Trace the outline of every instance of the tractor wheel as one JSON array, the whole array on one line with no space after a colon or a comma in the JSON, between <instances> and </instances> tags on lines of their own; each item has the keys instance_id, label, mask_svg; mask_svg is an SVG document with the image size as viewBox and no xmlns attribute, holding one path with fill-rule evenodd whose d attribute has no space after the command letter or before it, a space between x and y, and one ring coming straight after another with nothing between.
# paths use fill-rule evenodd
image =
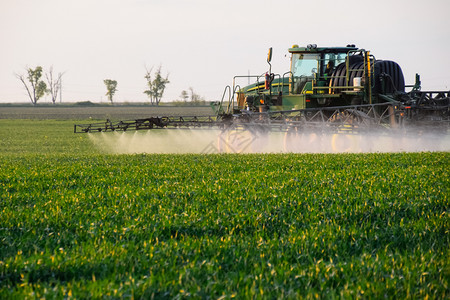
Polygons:
<instances>
[{"instance_id":1,"label":"tractor wheel","mask_svg":"<svg viewBox=\"0 0 450 300\"><path fill-rule=\"evenodd\" d=\"M340 63L333 72L331 76L331 78L329 86L332 88L332 87L336 87L345 86L346 65L345 63L344 63ZM337 89L331 89L330 92L334 94L335 93L340 93L341 90Z\"/></svg>"},{"instance_id":2,"label":"tractor wheel","mask_svg":"<svg viewBox=\"0 0 450 300\"><path fill-rule=\"evenodd\" d=\"M358 135L346 134L336 133L338 134L333 134L331 138L331 145L332 151L336 153L347 152L360 152L360 138Z\"/></svg>"},{"instance_id":3,"label":"tractor wheel","mask_svg":"<svg viewBox=\"0 0 450 300\"><path fill-rule=\"evenodd\" d=\"M329 85L331 89L331 93L341 93L343 89L336 89L338 88L332 89L335 87L347 87L347 67L345 61L344 63L339 64L333 72L331 76L330 84ZM362 77L364 73L364 61L362 57L358 55L349 57L350 60L349 65L349 80L348 85L349 87L353 86L353 77Z\"/></svg>"},{"instance_id":4,"label":"tractor wheel","mask_svg":"<svg viewBox=\"0 0 450 300\"><path fill-rule=\"evenodd\" d=\"M344 132L351 132L356 129L361 122L361 121L359 117L354 115L350 110L344 110L342 111L337 111L331 116L329 121L337 131Z\"/></svg>"},{"instance_id":5,"label":"tractor wheel","mask_svg":"<svg viewBox=\"0 0 450 300\"><path fill-rule=\"evenodd\" d=\"M357 134L360 133L361 129L367 129L371 122L370 118L363 112L351 109L341 111L336 111L329 120L336 132L331 136L330 145L333 152L360 152L362 147L361 142L361 136Z\"/></svg>"},{"instance_id":6,"label":"tractor wheel","mask_svg":"<svg viewBox=\"0 0 450 300\"><path fill-rule=\"evenodd\" d=\"M352 86L353 86L354 80L354 78L358 77L362 78L364 75L364 62L360 62L356 64L351 66L351 68L349 72L349 85Z\"/></svg>"},{"instance_id":7,"label":"tractor wheel","mask_svg":"<svg viewBox=\"0 0 450 300\"><path fill-rule=\"evenodd\" d=\"M383 73L385 76L385 93L390 94L396 92L396 91L401 92L405 92L405 85L404 76L401 68L396 62L384 60L380 60L375 62L374 69L375 67L375 80L374 93L383 93L380 77Z\"/></svg>"},{"instance_id":8,"label":"tractor wheel","mask_svg":"<svg viewBox=\"0 0 450 300\"><path fill-rule=\"evenodd\" d=\"M302 128L298 126L293 126L287 130L284 136L283 147L284 152L289 153L302 153L309 152L307 153L319 152L323 152L322 145L322 137L321 133L316 132L312 131L306 131Z\"/></svg>"},{"instance_id":9,"label":"tractor wheel","mask_svg":"<svg viewBox=\"0 0 450 300\"><path fill-rule=\"evenodd\" d=\"M348 109L341 111L335 111L328 121L339 131L348 131L354 129L365 130L371 128L374 124L374 119L372 118L366 113L360 110L354 109Z\"/></svg>"},{"instance_id":10,"label":"tractor wheel","mask_svg":"<svg viewBox=\"0 0 450 300\"><path fill-rule=\"evenodd\" d=\"M218 148L219 153L253 153L262 152L267 142L265 135L256 131L247 129L239 128L230 128L221 132L218 137Z\"/></svg>"}]
</instances>

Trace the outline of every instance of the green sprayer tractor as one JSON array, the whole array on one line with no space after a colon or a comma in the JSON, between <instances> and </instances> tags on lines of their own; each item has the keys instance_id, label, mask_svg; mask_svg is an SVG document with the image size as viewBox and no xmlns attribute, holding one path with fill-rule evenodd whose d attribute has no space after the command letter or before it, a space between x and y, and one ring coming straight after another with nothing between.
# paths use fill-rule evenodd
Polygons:
<instances>
[{"instance_id":1,"label":"green sprayer tractor","mask_svg":"<svg viewBox=\"0 0 450 300\"><path fill-rule=\"evenodd\" d=\"M246 137L237 139L253 141L271 132L280 132L287 152L303 146L296 141L306 134L313 134L319 136L388 134L393 132L409 136L420 136L432 133L448 135L450 127L450 91L421 91L420 75L416 74L414 85L406 85L401 67L393 61L376 59L369 51L350 45L343 47L320 47L313 44L306 47L294 46L288 50L291 55L290 70L282 74L272 73L271 59L273 50L270 48L267 60L269 71L259 75L234 76L232 85L225 88L221 101L213 103L214 115L206 117L194 116L179 117L161 116L153 116L143 119L115 122L109 121L93 124L75 125L74 133L158 129L156 128L210 128L220 130L220 142L229 146L224 148L238 152L239 146L231 146L231 137L237 134ZM252 80L253 84L241 86L237 83L243 79ZM216 149L225 149L219 145Z\"/></svg>"}]
</instances>

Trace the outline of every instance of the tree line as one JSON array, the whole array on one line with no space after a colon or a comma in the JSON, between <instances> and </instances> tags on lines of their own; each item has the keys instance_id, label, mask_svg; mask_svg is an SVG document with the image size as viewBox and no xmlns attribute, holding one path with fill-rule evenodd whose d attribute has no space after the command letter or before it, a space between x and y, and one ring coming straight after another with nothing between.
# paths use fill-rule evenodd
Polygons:
<instances>
[{"instance_id":1,"label":"tree line","mask_svg":"<svg viewBox=\"0 0 450 300\"><path fill-rule=\"evenodd\" d=\"M53 103L55 105L58 95L61 95L61 89L62 75L65 73L59 73L55 78L53 74L53 66L45 73L46 82L42 79L44 71L40 65L35 68L26 68L26 75L20 74L16 74L16 77L22 82L33 105L37 104L38 100L46 94L50 94ZM146 94L150 101L151 105L159 105L165 91L166 85L170 83L168 72L165 77L162 75L161 66L159 66L153 73L153 67L149 69L146 67L145 77L147 89L142 93ZM104 83L107 91L105 94L110 102L113 103L114 96L117 91L118 81L111 79L104 79ZM204 101L204 99L199 95L195 93L192 87L189 88L190 96L187 91L183 90L180 96L182 100L186 102L189 97L193 103Z\"/></svg>"}]
</instances>

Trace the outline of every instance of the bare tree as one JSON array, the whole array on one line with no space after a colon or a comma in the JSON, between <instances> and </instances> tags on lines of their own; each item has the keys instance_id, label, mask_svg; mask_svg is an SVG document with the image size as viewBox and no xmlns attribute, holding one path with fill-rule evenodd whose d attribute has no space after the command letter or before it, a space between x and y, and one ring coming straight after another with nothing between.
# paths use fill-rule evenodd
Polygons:
<instances>
[{"instance_id":1,"label":"bare tree","mask_svg":"<svg viewBox=\"0 0 450 300\"><path fill-rule=\"evenodd\" d=\"M195 93L193 88L191 87L189 87L189 88L191 95L191 102L196 103L198 103L204 101L203 96L202 98L199 94Z\"/></svg>"},{"instance_id":2,"label":"bare tree","mask_svg":"<svg viewBox=\"0 0 450 300\"><path fill-rule=\"evenodd\" d=\"M145 78L147 82L148 90L143 91L149 98L152 105L154 104L159 105L160 102L164 92L166 85L171 82L168 80L169 74L167 74L165 78L161 76L161 66L160 66L154 75L154 79L152 79L152 67L149 71L146 67L146 73L144 77Z\"/></svg>"},{"instance_id":3,"label":"bare tree","mask_svg":"<svg viewBox=\"0 0 450 300\"><path fill-rule=\"evenodd\" d=\"M47 86L45 82L41 80L42 75L42 71L43 71L41 66L37 66L35 69L27 68L27 78L25 79L24 75L19 74L15 74L16 76L23 84L33 105L36 105L38 100L43 96L44 96L47 91Z\"/></svg>"},{"instance_id":4,"label":"bare tree","mask_svg":"<svg viewBox=\"0 0 450 300\"><path fill-rule=\"evenodd\" d=\"M49 86L48 92L50 93L52 100L53 104L55 104L57 99L58 93L60 93L61 89L61 80L63 73L58 73L58 74L55 80L54 81L53 74L53 68L52 65L47 73L46 71L46 76L47 82Z\"/></svg>"},{"instance_id":5,"label":"bare tree","mask_svg":"<svg viewBox=\"0 0 450 300\"><path fill-rule=\"evenodd\" d=\"M107 90L106 97L107 95L111 103L113 103L113 97L115 93L117 90L117 82L116 80L106 79L105 78L104 83L106 86Z\"/></svg>"}]
</instances>

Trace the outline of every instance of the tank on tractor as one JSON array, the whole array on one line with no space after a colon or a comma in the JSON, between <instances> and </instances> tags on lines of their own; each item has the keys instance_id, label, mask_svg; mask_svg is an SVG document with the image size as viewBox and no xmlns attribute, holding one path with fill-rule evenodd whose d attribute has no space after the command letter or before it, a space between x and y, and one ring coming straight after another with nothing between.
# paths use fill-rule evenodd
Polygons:
<instances>
[{"instance_id":1,"label":"tank on tractor","mask_svg":"<svg viewBox=\"0 0 450 300\"><path fill-rule=\"evenodd\" d=\"M396 62L385 60L377 60L367 51L351 45L344 47L319 47L312 45L301 47L295 45L288 50L291 55L291 64L290 71L282 75L276 75L269 72L257 78L257 82L253 84L240 89L237 98L237 108L258 112L268 111L316 108L379 103L390 101L395 102L401 94L405 92L405 82L401 68ZM416 83L415 90L421 87ZM271 52L268 60L270 64Z\"/></svg>"}]
</instances>

